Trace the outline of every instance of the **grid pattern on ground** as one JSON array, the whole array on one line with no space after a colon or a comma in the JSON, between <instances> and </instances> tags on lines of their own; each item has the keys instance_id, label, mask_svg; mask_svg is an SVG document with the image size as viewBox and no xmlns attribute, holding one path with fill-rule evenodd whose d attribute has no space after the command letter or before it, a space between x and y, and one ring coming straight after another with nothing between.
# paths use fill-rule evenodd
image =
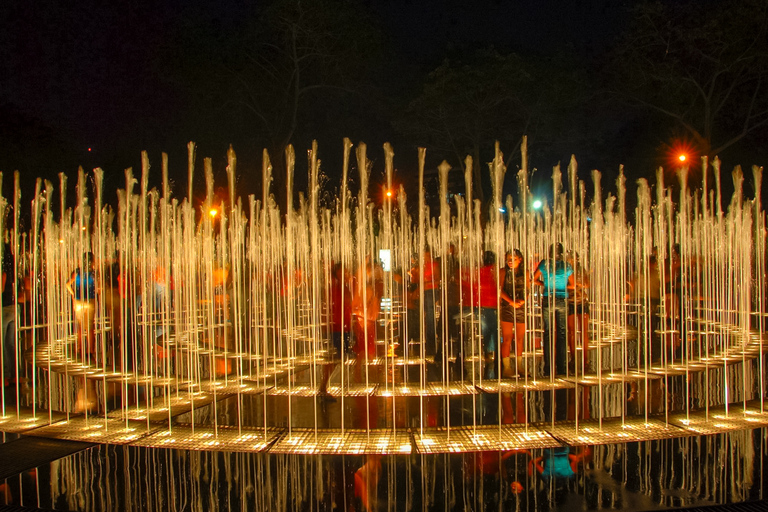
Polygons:
<instances>
[{"instance_id":1,"label":"grid pattern on ground","mask_svg":"<svg viewBox=\"0 0 768 512\"><path fill-rule=\"evenodd\" d=\"M66 420L66 415L62 413L53 411L49 416L49 411L37 409L33 415L31 408L20 408L18 411L14 408L6 408L5 415L0 415L0 432L19 433L29 430L49 425Z\"/></svg>"},{"instance_id":2,"label":"grid pattern on ground","mask_svg":"<svg viewBox=\"0 0 768 512\"><path fill-rule=\"evenodd\" d=\"M319 394L319 389L309 384L297 384L289 386L283 385L273 387L267 391L267 394L271 396L283 396L306 397L313 397Z\"/></svg>"},{"instance_id":3,"label":"grid pattern on ground","mask_svg":"<svg viewBox=\"0 0 768 512\"><path fill-rule=\"evenodd\" d=\"M269 453L294 454L408 454L412 452L412 442L411 437L406 431L374 430L367 431L363 430L327 431L321 430L293 429L290 433L286 432L274 445Z\"/></svg>"},{"instance_id":4,"label":"grid pattern on ground","mask_svg":"<svg viewBox=\"0 0 768 512\"><path fill-rule=\"evenodd\" d=\"M182 449L186 450L213 451L260 452L268 448L279 436L282 430L273 428L267 429L241 428L220 425L217 429L210 425L194 427L190 425L176 425L169 429L165 428L157 431L136 441L132 445L144 447Z\"/></svg>"},{"instance_id":5,"label":"grid pattern on ground","mask_svg":"<svg viewBox=\"0 0 768 512\"><path fill-rule=\"evenodd\" d=\"M603 384L630 382L641 380L645 380L646 376L637 372L619 373L601 372L600 374L594 373L581 374L577 376L573 375L566 379L584 386L595 386ZM660 378L657 374L649 374L648 379L656 379Z\"/></svg>"},{"instance_id":6,"label":"grid pattern on ground","mask_svg":"<svg viewBox=\"0 0 768 512\"><path fill-rule=\"evenodd\" d=\"M28 435L34 436L90 442L95 443L124 444L134 443L139 439L157 430L160 427L137 421L125 421L101 417L89 417L79 416L72 417L66 422L61 422L29 431Z\"/></svg>"},{"instance_id":7,"label":"grid pattern on ground","mask_svg":"<svg viewBox=\"0 0 768 512\"><path fill-rule=\"evenodd\" d=\"M219 399L218 395L230 395L239 393L244 394L259 394L269 387L271 387L257 382L245 381L236 377L230 377L226 382L223 380L204 380L197 384L188 385L186 389L194 389L201 392L211 394L215 392L217 396L217 400Z\"/></svg>"},{"instance_id":8,"label":"grid pattern on ground","mask_svg":"<svg viewBox=\"0 0 768 512\"><path fill-rule=\"evenodd\" d=\"M620 443L632 441L645 441L679 437L687 435L684 431L673 425L668 425L658 419L632 418L612 418L603 420L601 424L600 420L588 420L580 422L577 429L573 422L542 425L551 435L570 445L590 445Z\"/></svg>"},{"instance_id":9,"label":"grid pattern on ground","mask_svg":"<svg viewBox=\"0 0 768 512\"><path fill-rule=\"evenodd\" d=\"M486 379L481 382L477 381L475 385L479 390L486 393L534 391L543 391L555 389L572 389L576 387L575 383L569 380L562 378L555 378L554 380L544 379L521 379Z\"/></svg>"},{"instance_id":10,"label":"grid pattern on ground","mask_svg":"<svg viewBox=\"0 0 768 512\"><path fill-rule=\"evenodd\" d=\"M549 448L562 445L546 431L536 426L530 425L526 429L525 425L483 425L485 426L432 429L426 429L422 432L414 432L414 438L416 446L418 452L423 454L444 453L454 453L484 451L499 451L520 449Z\"/></svg>"},{"instance_id":11,"label":"grid pattern on ground","mask_svg":"<svg viewBox=\"0 0 768 512\"><path fill-rule=\"evenodd\" d=\"M367 364L373 366L404 366L423 365L434 362L434 357L420 357L416 356L400 357L383 357L379 356L370 360Z\"/></svg>"},{"instance_id":12,"label":"grid pattern on ground","mask_svg":"<svg viewBox=\"0 0 768 512\"><path fill-rule=\"evenodd\" d=\"M745 408L741 405L736 405L729 408L727 414L724 407L712 408L708 411L697 411L687 414L683 412L670 415L669 422L678 426L694 435L708 435L727 431L751 429L768 426L768 411L761 412L759 405L750 404Z\"/></svg>"},{"instance_id":13,"label":"grid pattern on ground","mask_svg":"<svg viewBox=\"0 0 768 512\"><path fill-rule=\"evenodd\" d=\"M352 397L371 396L376 390L376 385L370 384L367 386L364 384L352 384L346 385L343 388L339 385L329 385L327 389L328 394L339 399L343 394L345 398L348 397Z\"/></svg>"},{"instance_id":14,"label":"grid pattern on ground","mask_svg":"<svg viewBox=\"0 0 768 512\"><path fill-rule=\"evenodd\" d=\"M376 395L385 397L396 396L456 396L477 394L477 389L473 386L460 381L449 384L435 383L428 383L422 388L417 382L410 386L404 385L379 385Z\"/></svg>"},{"instance_id":15,"label":"grid pattern on ground","mask_svg":"<svg viewBox=\"0 0 768 512\"><path fill-rule=\"evenodd\" d=\"M142 421L148 418L150 422L167 421L169 417L177 416L185 413L197 408L203 407L209 404L213 401L213 396L201 393L192 394L192 393L181 392L181 393L162 396L157 396L152 398L152 404L147 404L118 409L109 413L108 417L121 420L138 420Z\"/></svg>"}]
</instances>

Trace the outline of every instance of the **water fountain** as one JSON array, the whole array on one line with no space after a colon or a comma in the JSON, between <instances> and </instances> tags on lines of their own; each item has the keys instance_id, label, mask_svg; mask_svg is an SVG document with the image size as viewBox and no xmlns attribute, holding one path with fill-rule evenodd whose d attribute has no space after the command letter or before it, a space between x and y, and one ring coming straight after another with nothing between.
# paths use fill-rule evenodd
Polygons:
<instances>
[{"instance_id":1,"label":"water fountain","mask_svg":"<svg viewBox=\"0 0 768 512\"><path fill-rule=\"evenodd\" d=\"M203 161L206 195L202 204L192 196L196 159L194 144L189 145L187 198L172 197L166 157L162 158L162 189L149 189L149 160L144 153L139 181L128 169L114 209L102 195L103 171L79 172L75 202L69 203L65 175L57 186L39 181L31 205L29 232L21 233L18 174L11 217L0 230L9 233L6 258L19 281L12 310L18 329L14 348L20 357L2 371L14 384L3 388L0 432L94 442L128 469L137 457L182 457L162 477L177 481L188 471L240 471L253 490L289 472L295 504L330 491L322 483L324 455L369 456L367 472L388 474L387 485L411 504L429 502L429 483L440 477L455 491L457 466L478 477L464 502L482 503L485 467L520 468L571 447L575 459L586 453L609 468L608 459L636 457L636 467L652 467L651 454L660 447L707 444L705 433L752 447L751 472L756 452L761 465L768 414L765 408L765 217L760 197L762 169L752 169L757 197L744 199L742 170L733 171L735 191L727 208L722 205L720 162L703 161L702 189L690 189L685 168L678 173L677 194L657 172L654 201L650 183L639 180L634 215L628 215L623 172L613 194L603 197L600 174L593 170L591 203L573 158L564 176L559 166L552 171L551 205L532 210L525 145L515 201L501 196L506 170L499 146L490 168L494 191L489 205L474 200L469 157L464 190L448 201L449 164L439 166L439 213L428 211L424 190L425 151L418 152L419 198L412 218L403 189L374 203L369 188L371 166L364 143L354 151L360 191L354 198L348 187L353 145L345 139L340 194L334 205L320 204L320 164L314 144L308 153L309 190L282 212L271 195L272 165L264 152L262 198L248 196L246 205L235 193L236 155L228 152L228 198L216 198L211 160ZM540 375L544 338L540 289L532 286L525 304L525 334L520 376L503 376L501 358L486 359L475 298L482 293L481 265L486 250L502 261L506 250L520 248L528 274L557 242L569 253L591 307L585 324L575 322L573 364L563 376ZM356 315L341 329L355 331L356 348L334 354L332 343L334 269L350 289L340 295ZM417 497L396 481L400 457L422 460L418 476L423 492ZM89 253L93 253L95 300L88 300L86 277L74 281L76 302L65 285L77 270L86 275ZM431 289L428 271L407 273L414 253L420 270L436 260L442 287ZM394 150L384 146L386 190L394 190ZM294 152L286 151L286 196L293 199ZM56 478L71 477L90 455L72 459ZM264 493L242 499L289 507L264 488ZM538 485L522 472L514 481L527 490ZM521 498L506 482L504 495ZM177 498L165 497L159 509Z\"/></svg>"}]
</instances>

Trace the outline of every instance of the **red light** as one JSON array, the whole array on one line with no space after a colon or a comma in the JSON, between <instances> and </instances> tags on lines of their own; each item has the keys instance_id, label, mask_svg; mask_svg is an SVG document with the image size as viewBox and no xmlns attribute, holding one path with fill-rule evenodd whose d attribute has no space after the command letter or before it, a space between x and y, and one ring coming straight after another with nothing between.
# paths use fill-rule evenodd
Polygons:
<instances>
[{"instance_id":1,"label":"red light","mask_svg":"<svg viewBox=\"0 0 768 512\"><path fill-rule=\"evenodd\" d=\"M673 169L680 167L688 166L695 163L700 154L697 147L692 141L681 138L671 140L667 146L666 144L664 159L665 163L664 168Z\"/></svg>"},{"instance_id":2,"label":"red light","mask_svg":"<svg viewBox=\"0 0 768 512\"><path fill-rule=\"evenodd\" d=\"M388 197L392 197L392 192L393 191L389 190L386 192L386 196Z\"/></svg>"},{"instance_id":3,"label":"red light","mask_svg":"<svg viewBox=\"0 0 768 512\"><path fill-rule=\"evenodd\" d=\"M92 150L93 149L89 147L88 150L88 152L91 152Z\"/></svg>"}]
</instances>

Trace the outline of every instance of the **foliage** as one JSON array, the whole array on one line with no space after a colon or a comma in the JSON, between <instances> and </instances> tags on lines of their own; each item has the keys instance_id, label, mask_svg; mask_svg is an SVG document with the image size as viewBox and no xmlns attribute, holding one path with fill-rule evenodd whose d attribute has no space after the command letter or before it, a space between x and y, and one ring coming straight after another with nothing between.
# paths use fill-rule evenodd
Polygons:
<instances>
[{"instance_id":1,"label":"foliage","mask_svg":"<svg viewBox=\"0 0 768 512\"><path fill-rule=\"evenodd\" d=\"M615 50L612 63L613 91L632 105L648 112L656 112L674 121L688 133L703 154L713 156L738 142L753 131L765 129L768 124L768 4L762 0L728 0L708 9L708 2L644 2L635 7L632 27Z\"/></svg>"},{"instance_id":2,"label":"foliage","mask_svg":"<svg viewBox=\"0 0 768 512\"><path fill-rule=\"evenodd\" d=\"M410 104L397 125L411 139L443 155L458 168L466 155L473 155L474 188L482 199L480 172L484 162L492 160L494 140L500 140L509 143L517 150L524 134L529 137L529 148L553 143L555 139L569 140L573 132L573 117L584 102L583 90L584 78L564 59L525 59L514 53L503 54L492 48L477 51L460 58L445 61L428 75L421 92ZM507 157L508 163L517 151L509 151Z\"/></svg>"}]
</instances>

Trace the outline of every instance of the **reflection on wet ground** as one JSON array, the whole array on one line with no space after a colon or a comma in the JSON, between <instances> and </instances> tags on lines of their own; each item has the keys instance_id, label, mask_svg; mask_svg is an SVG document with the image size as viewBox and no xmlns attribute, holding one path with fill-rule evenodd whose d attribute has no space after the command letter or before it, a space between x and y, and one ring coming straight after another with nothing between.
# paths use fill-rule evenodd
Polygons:
<instances>
[{"instance_id":1,"label":"reflection on wet ground","mask_svg":"<svg viewBox=\"0 0 768 512\"><path fill-rule=\"evenodd\" d=\"M134 446L99 445L6 480L0 488L0 499L7 504L80 511L185 510L347 510L539 510L543 509L574 510L616 509L639 510L712 504L761 499L768 477L763 469L768 456L765 428L703 436L617 444L446 454L309 456L267 453L241 453L153 449Z\"/></svg>"}]
</instances>

